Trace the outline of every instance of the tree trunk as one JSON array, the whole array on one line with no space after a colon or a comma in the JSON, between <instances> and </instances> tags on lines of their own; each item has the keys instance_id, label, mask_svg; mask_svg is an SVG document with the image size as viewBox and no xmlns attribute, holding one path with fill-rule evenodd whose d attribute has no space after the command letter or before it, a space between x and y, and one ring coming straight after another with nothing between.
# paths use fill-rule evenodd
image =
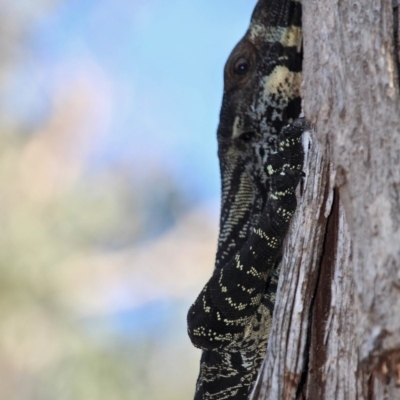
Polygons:
<instances>
[{"instance_id":1,"label":"tree trunk","mask_svg":"<svg viewBox=\"0 0 400 400\"><path fill-rule=\"evenodd\" d=\"M286 242L272 330L265 360L251 400L291 399L328 400L336 399L351 400L400 399L400 127L398 64L398 5L388 0L303 0L304 63L302 93L306 118L313 123L315 131L308 134L305 139L310 145L305 164L304 189Z\"/></svg>"}]
</instances>

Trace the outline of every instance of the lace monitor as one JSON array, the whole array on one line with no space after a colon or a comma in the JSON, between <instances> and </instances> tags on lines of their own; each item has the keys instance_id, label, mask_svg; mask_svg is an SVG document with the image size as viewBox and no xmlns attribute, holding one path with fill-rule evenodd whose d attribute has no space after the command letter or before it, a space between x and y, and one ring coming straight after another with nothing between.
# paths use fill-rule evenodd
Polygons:
<instances>
[{"instance_id":1,"label":"lace monitor","mask_svg":"<svg viewBox=\"0 0 400 400\"><path fill-rule=\"evenodd\" d=\"M224 72L224 92L217 135L222 187L222 200L219 237L215 268L212 276L188 312L188 333L193 344L203 350L194 400L248 399L265 353L270 330L279 274L283 240L286 236L291 218L296 208L295 190L303 175L302 168L304 155L301 136L306 126L305 119L297 119L301 109L300 89L302 60L301 1L287 0L259 0L253 13L248 31L229 56Z\"/></svg>"}]
</instances>

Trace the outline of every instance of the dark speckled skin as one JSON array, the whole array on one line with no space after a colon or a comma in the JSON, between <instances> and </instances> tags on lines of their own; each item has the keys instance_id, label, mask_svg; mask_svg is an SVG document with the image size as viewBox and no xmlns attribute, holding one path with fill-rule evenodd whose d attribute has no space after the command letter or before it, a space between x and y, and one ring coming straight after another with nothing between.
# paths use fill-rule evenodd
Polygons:
<instances>
[{"instance_id":1,"label":"dark speckled skin","mask_svg":"<svg viewBox=\"0 0 400 400\"><path fill-rule=\"evenodd\" d=\"M218 130L219 155L222 185L222 199L219 240L215 268L213 274L190 309L188 315L188 331L193 344L203 350L196 389L195 400L247 399L250 393L266 350L271 324L279 273L279 265L283 242L296 206L295 190L302 176L303 152L301 137L306 122L301 119L291 123L300 114L301 52L301 5L299 1L287 0L259 0L254 11L248 31L232 52L226 64L224 74L224 93Z\"/></svg>"}]
</instances>

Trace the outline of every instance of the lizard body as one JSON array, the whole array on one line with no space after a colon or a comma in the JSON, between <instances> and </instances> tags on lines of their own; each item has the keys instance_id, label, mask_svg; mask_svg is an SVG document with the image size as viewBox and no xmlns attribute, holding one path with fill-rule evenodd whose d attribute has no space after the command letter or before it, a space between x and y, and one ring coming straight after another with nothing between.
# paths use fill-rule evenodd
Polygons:
<instances>
[{"instance_id":1,"label":"lizard body","mask_svg":"<svg viewBox=\"0 0 400 400\"><path fill-rule=\"evenodd\" d=\"M222 187L222 200L218 246L214 273L188 312L188 333L193 344L203 350L196 389L195 400L247 399L252 388L265 353L270 330L279 274L279 266L283 241L296 206L295 190L302 176L303 151L301 136L305 126L304 120L297 120L289 125L300 113L300 93L302 53L301 16L301 1L287 0L259 0L253 13L250 28L231 53L224 70L224 92L217 135Z\"/></svg>"}]
</instances>

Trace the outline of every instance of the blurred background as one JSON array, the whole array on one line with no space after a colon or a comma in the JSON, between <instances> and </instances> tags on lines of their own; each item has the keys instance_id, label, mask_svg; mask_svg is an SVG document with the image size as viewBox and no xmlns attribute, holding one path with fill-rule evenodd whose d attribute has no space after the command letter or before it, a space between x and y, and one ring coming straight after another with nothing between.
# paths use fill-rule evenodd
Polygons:
<instances>
[{"instance_id":1,"label":"blurred background","mask_svg":"<svg viewBox=\"0 0 400 400\"><path fill-rule=\"evenodd\" d=\"M197 374L200 352L192 347L186 334L186 312L212 272L216 247L219 207L219 173L216 152L216 129L222 94L222 69L229 52L245 32L256 0L173 0L0 0L0 389L1 400L156 400L192 399Z\"/></svg>"}]
</instances>

